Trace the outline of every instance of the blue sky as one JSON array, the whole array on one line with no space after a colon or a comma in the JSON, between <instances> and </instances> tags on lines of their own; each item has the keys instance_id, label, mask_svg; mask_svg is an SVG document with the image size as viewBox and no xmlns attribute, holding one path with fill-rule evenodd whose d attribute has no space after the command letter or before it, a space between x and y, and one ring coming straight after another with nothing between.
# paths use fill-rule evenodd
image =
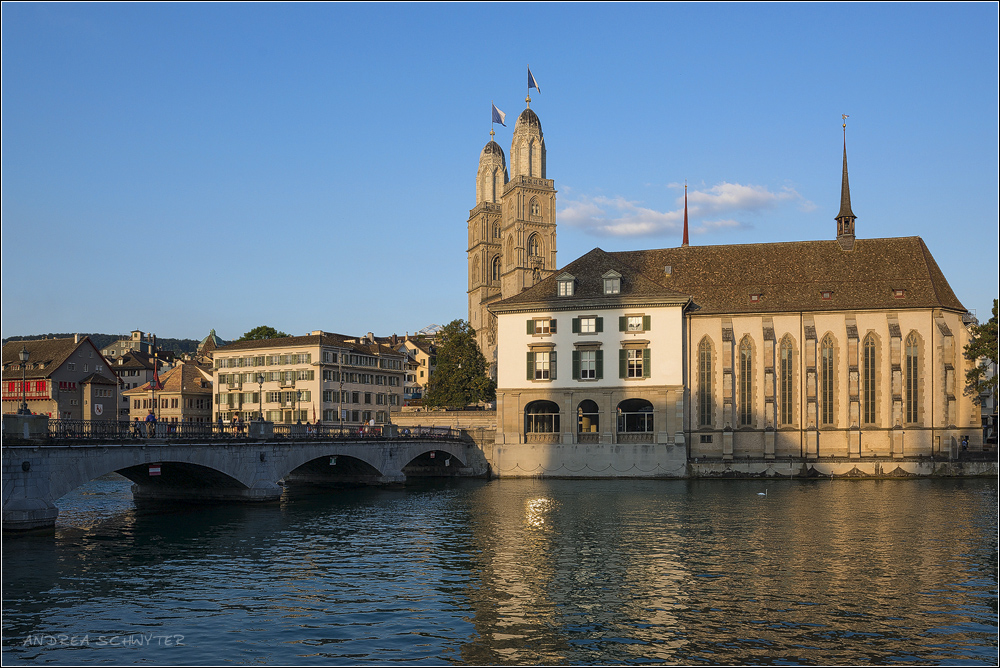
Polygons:
<instances>
[{"instance_id":1,"label":"blue sky","mask_svg":"<svg viewBox=\"0 0 1000 668\"><path fill-rule=\"evenodd\" d=\"M542 89L531 97L546 136L548 177L556 181L559 265L590 251L679 246L683 183L688 180L693 245L833 239L839 202L843 113L849 114L847 136L853 206L859 238L921 235L961 300L985 320L998 293L998 12L996 3L899 4L18 4L2 4L2 334L152 331L163 337L201 338L213 327L226 339L265 323L287 332L400 333L467 316L466 224L480 149L489 140L491 99L508 115L508 127L497 126L497 142L509 151L513 122L524 107L527 63Z\"/></svg>"}]
</instances>

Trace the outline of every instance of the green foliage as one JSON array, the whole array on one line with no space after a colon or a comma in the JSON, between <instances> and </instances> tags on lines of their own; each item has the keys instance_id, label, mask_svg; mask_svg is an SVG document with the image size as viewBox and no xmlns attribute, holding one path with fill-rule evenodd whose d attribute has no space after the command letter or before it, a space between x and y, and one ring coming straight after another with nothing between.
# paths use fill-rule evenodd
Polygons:
<instances>
[{"instance_id":1,"label":"green foliage","mask_svg":"<svg viewBox=\"0 0 1000 668\"><path fill-rule=\"evenodd\" d=\"M287 333L281 332L272 327L263 325L255 328L246 333L238 340L243 341L271 339L289 337Z\"/></svg>"},{"instance_id":2,"label":"green foliage","mask_svg":"<svg viewBox=\"0 0 1000 668\"><path fill-rule=\"evenodd\" d=\"M480 402L495 401L495 384L487 375L487 363L476 342L475 331L466 321L460 319L451 322L442 329L437 340L437 360L436 367L429 379L427 390L424 399L424 406L462 407Z\"/></svg>"},{"instance_id":3,"label":"green foliage","mask_svg":"<svg viewBox=\"0 0 1000 668\"><path fill-rule=\"evenodd\" d=\"M966 395L974 395L977 404L980 400L980 394L997 388L997 374L989 375L990 367L995 371L998 360L998 344L997 340L998 318L998 300L994 299L992 317L984 324L971 326L972 338L964 349L966 359L975 362L976 366L966 371Z\"/></svg>"}]
</instances>

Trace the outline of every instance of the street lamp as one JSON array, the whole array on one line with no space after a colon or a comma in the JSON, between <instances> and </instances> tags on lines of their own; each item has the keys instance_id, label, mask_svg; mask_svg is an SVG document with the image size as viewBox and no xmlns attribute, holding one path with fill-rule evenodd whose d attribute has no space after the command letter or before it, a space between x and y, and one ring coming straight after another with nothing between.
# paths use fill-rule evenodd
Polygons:
<instances>
[{"instance_id":1,"label":"street lamp","mask_svg":"<svg viewBox=\"0 0 1000 668\"><path fill-rule=\"evenodd\" d=\"M20 415L29 415L31 414L26 401L26 369L30 354L27 350L25 344L22 344L22 351L19 352L19 358L21 362L22 370L22 403L17 412Z\"/></svg>"},{"instance_id":2,"label":"street lamp","mask_svg":"<svg viewBox=\"0 0 1000 668\"><path fill-rule=\"evenodd\" d=\"M259 387L259 414L258 418L261 422L264 420L262 410L262 386L265 379L263 374L257 374L257 380Z\"/></svg>"},{"instance_id":3,"label":"street lamp","mask_svg":"<svg viewBox=\"0 0 1000 668\"><path fill-rule=\"evenodd\" d=\"M302 390L296 390L296 404L297 424L301 424L301 415L300 406Z\"/></svg>"}]
</instances>

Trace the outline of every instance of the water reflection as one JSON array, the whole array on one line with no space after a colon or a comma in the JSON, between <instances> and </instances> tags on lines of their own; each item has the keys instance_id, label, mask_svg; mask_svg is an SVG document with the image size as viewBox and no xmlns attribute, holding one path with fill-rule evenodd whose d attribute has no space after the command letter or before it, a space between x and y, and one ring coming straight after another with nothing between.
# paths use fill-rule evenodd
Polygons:
<instances>
[{"instance_id":1,"label":"water reflection","mask_svg":"<svg viewBox=\"0 0 1000 668\"><path fill-rule=\"evenodd\" d=\"M997 663L997 486L995 481L771 481L765 498L761 481L573 481L547 480L455 481L391 490L362 489L284 498L279 505L161 508L133 507L124 486L111 478L62 501L61 528L52 536L4 541L4 663L419 663L534 664L660 662L672 663ZM97 647L37 647L22 642L31 633L85 632L97 634L138 632L183 633L185 646L130 648L114 654Z\"/></svg>"}]
</instances>

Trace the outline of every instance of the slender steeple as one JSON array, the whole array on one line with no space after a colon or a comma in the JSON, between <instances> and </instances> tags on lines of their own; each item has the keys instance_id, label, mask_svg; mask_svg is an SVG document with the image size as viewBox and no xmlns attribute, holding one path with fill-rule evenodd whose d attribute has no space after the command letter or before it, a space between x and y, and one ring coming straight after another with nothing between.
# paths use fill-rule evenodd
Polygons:
<instances>
[{"instance_id":1,"label":"slender steeple","mask_svg":"<svg viewBox=\"0 0 1000 668\"><path fill-rule=\"evenodd\" d=\"M687 186L685 181L684 205L683 234L682 247L687 247L689 244L688 221L688 209Z\"/></svg>"},{"instance_id":2,"label":"slender steeple","mask_svg":"<svg viewBox=\"0 0 1000 668\"><path fill-rule=\"evenodd\" d=\"M843 123L844 141L841 203L840 210L836 218L837 224L837 239L844 250L852 250L855 242L855 223L856 217L853 213L850 200L846 146L846 119L848 115L842 115Z\"/></svg>"}]
</instances>

